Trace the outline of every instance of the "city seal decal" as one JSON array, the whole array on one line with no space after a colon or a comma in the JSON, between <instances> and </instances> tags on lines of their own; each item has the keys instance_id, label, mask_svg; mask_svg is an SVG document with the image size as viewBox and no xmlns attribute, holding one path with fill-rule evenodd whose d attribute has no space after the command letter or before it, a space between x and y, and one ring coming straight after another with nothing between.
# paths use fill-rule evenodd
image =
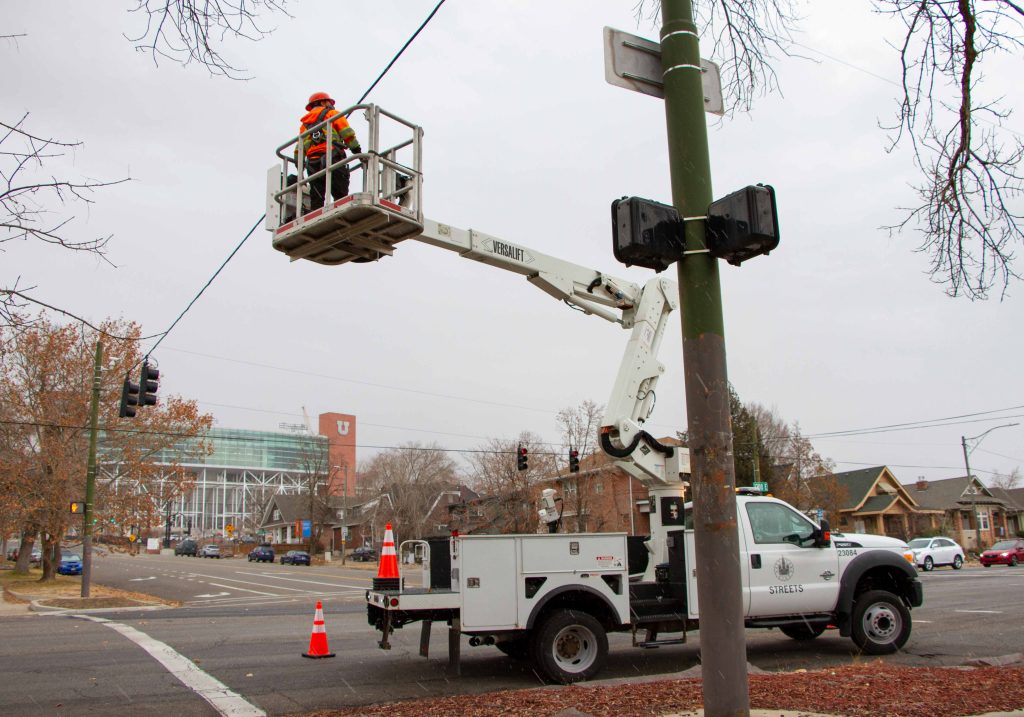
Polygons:
<instances>
[{"instance_id":1,"label":"city seal decal","mask_svg":"<svg viewBox=\"0 0 1024 717\"><path fill-rule=\"evenodd\" d=\"M787 582L794 576L795 568L793 562L784 557L780 557L774 566L774 573L778 580L782 582Z\"/></svg>"}]
</instances>

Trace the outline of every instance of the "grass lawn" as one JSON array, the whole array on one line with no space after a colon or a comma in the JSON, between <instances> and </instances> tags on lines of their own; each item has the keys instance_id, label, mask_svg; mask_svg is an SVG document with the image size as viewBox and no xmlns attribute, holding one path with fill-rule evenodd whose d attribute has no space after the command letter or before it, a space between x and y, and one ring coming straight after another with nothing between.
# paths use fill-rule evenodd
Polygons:
<instances>
[{"instance_id":1,"label":"grass lawn","mask_svg":"<svg viewBox=\"0 0 1024 717\"><path fill-rule=\"evenodd\" d=\"M137 606L141 603L160 603L174 606L178 603L158 599L148 595L119 590L91 583L90 588L90 598L81 598L81 576L69 576L57 575L53 581L41 582L42 568L31 568L26 575L14 574L13 563L7 563L12 569L0 569L0 593L6 602L18 602L36 600L42 600L44 605L55 607L71 608L108 607L130 607ZM25 599L20 601L18 596Z\"/></svg>"}]
</instances>

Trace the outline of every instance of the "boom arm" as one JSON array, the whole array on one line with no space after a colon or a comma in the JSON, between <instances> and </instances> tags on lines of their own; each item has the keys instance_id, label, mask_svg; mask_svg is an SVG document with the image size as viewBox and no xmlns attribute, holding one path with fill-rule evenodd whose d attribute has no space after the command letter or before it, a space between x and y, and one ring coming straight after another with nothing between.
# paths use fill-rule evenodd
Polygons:
<instances>
[{"instance_id":1,"label":"boom arm","mask_svg":"<svg viewBox=\"0 0 1024 717\"><path fill-rule=\"evenodd\" d=\"M422 233L414 239L458 253L462 257L524 275L528 281L555 298L632 330L600 427L602 449L630 474L649 485L680 486L682 473L690 472L686 453L660 444L641 427L653 410L656 397L656 386L665 366L656 359L669 315L678 305L678 291L675 284L666 278L656 277L642 286L565 261L477 231L460 229L426 219Z\"/></svg>"}]
</instances>

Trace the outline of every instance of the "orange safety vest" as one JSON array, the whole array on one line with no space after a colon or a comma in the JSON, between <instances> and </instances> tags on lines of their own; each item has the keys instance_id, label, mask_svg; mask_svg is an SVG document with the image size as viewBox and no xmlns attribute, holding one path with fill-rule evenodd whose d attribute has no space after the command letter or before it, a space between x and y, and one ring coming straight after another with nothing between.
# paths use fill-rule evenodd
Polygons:
<instances>
[{"instance_id":1,"label":"orange safety vest","mask_svg":"<svg viewBox=\"0 0 1024 717\"><path fill-rule=\"evenodd\" d=\"M300 119L300 134L329 118L334 118L331 123L332 131L332 142L336 151L341 153L336 159L344 157L344 146L358 146L355 134L344 115L331 108L315 107ZM305 157L310 158L326 154L326 144L327 126L326 125L302 138Z\"/></svg>"}]
</instances>

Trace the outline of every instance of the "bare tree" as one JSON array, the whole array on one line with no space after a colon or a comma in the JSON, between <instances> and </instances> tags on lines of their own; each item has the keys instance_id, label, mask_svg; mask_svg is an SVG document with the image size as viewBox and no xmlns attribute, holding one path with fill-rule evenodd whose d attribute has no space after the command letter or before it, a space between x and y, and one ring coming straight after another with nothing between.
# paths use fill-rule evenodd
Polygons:
<instances>
[{"instance_id":1,"label":"bare tree","mask_svg":"<svg viewBox=\"0 0 1024 717\"><path fill-rule=\"evenodd\" d=\"M537 526L536 499L534 486L539 478L550 474L553 470L553 457L546 451L540 437L525 430L515 440L503 439L492 439L485 445L469 456L471 488L481 494L483 514L473 523L477 532L504 533L534 532ZM528 469L524 471L517 470L517 450L520 445L528 450Z\"/></svg>"},{"instance_id":2,"label":"bare tree","mask_svg":"<svg viewBox=\"0 0 1024 717\"><path fill-rule=\"evenodd\" d=\"M102 258L110 236L75 239L70 234L70 225L73 219L72 206L77 203L90 204L93 190L127 181L123 179L109 182L86 179L58 179L47 174L47 162L60 159L81 145L77 142L69 142L38 136L25 129L27 114L12 124L0 123L0 240L0 252L7 252L7 246L15 242L41 242L60 249L91 254ZM16 312L30 303L40 304L26 293L34 287L22 285L22 279L18 276L7 286L0 286L0 324L13 325L16 318L23 323L27 319ZM55 210L57 206L67 208L67 212Z\"/></svg>"},{"instance_id":3,"label":"bare tree","mask_svg":"<svg viewBox=\"0 0 1024 717\"><path fill-rule=\"evenodd\" d=\"M93 190L129 180L102 181L88 178L80 179L57 178L47 173L47 163L72 151L81 144L36 135L25 128L27 114L9 124L0 123L0 245L17 240L41 241L63 249L89 253L102 258L110 236L81 239L72 238L69 225L74 217L71 205L77 202L91 203ZM212 74L242 80L245 73L223 57L219 48L228 40L246 39L257 42L271 32L260 21L261 14L286 14L287 0L136 0L129 12L143 16L146 25L138 35L126 38L140 51L151 53L154 63L161 56L183 65L199 63ZM15 317L26 320L23 310L30 305L47 308L86 322L69 311L46 303L31 294L35 286L23 277L17 276L0 284L0 324L11 324ZM25 34L11 33L0 37L16 44Z\"/></svg>"},{"instance_id":4,"label":"bare tree","mask_svg":"<svg viewBox=\"0 0 1024 717\"><path fill-rule=\"evenodd\" d=\"M746 405L746 410L756 420L760 437L770 453L775 464L768 480L770 489L774 495L802 509L823 508L830 520L837 521L839 510L846 500L845 491L834 477L834 462L816 451L810 440L803 436L798 422L788 423L778 414L777 410L752 402Z\"/></svg>"},{"instance_id":5,"label":"bare tree","mask_svg":"<svg viewBox=\"0 0 1024 717\"><path fill-rule=\"evenodd\" d=\"M993 487L996 487L1005 490L1011 490L1016 488L1020 485L1021 479L1020 468L1016 467L1008 473L995 473L988 483Z\"/></svg>"},{"instance_id":6,"label":"bare tree","mask_svg":"<svg viewBox=\"0 0 1024 717\"><path fill-rule=\"evenodd\" d=\"M260 21L260 14L286 14L287 0L220 0L213 2L206 0L136 0L136 5L130 12L140 14L145 20L145 30L137 36L128 38L138 50L150 54L156 64L161 56L184 66L196 62L204 66L213 75L219 75L234 79L242 79L244 71L228 62L218 48L226 38L258 41L271 32Z\"/></svg>"},{"instance_id":7,"label":"bare tree","mask_svg":"<svg viewBox=\"0 0 1024 717\"><path fill-rule=\"evenodd\" d=\"M577 406L564 408L556 416L565 450L577 449L581 462L597 450L598 432L604 407L587 398ZM566 511L574 517L575 531L598 530L601 526L590 524L589 520L592 484L594 480L602 478L589 472L583 473L567 473L563 481L564 494L563 499Z\"/></svg>"},{"instance_id":8,"label":"bare tree","mask_svg":"<svg viewBox=\"0 0 1024 717\"><path fill-rule=\"evenodd\" d=\"M1024 50L1024 7L1007 0L994 0L979 5L968 0L872 0L879 12L898 18L906 27L902 44L898 47L902 73L902 97L890 140L893 147L907 136L923 178L915 188L920 204L908 210L904 220L890 229L916 228L924 235L919 250L931 256L931 275L953 296L964 294L972 298L986 298L991 288L999 286L1004 296L1011 278L1020 278L1012 266L1015 246L1024 243L1024 212L1019 203L1024 187L1024 142L1001 127L1010 114L997 100L979 99L982 82L981 63L985 57Z\"/></svg>"},{"instance_id":9,"label":"bare tree","mask_svg":"<svg viewBox=\"0 0 1024 717\"><path fill-rule=\"evenodd\" d=\"M455 463L449 455L436 444L425 446L414 442L378 454L369 460L361 472L364 481L373 486L375 492L380 496L386 495L388 499L378 503L381 509L376 513L376 521L392 520L397 535L402 539L422 538L427 531L427 521L431 509L438 497L443 491L457 489L458 479Z\"/></svg>"},{"instance_id":10,"label":"bare tree","mask_svg":"<svg viewBox=\"0 0 1024 717\"><path fill-rule=\"evenodd\" d=\"M315 436L309 435L302 440L298 461L303 476L301 480L305 499L306 513L310 522L310 553L319 552L326 525L333 519L330 503L329 488L336 475L338 469L329 465L327 444Z\"/></svg>"},{"instance_id":11,"label":"bare tree","mask_svg":"<svg viewBox=\"0 0 1024 717\"><path fill-rule=\"evenodd\" d=\"M983 60L1024 50L1024 4L1010 0L870 0L875 11L903 23L903 41L896 47L901 71L901 94L894 123L890 127L890 149L909 142L921 179L915 188L918 206L904 208L904 220L887 228L892 234L912 229L923 236L916 250L930 256L930 275L950 295L984 300L994 288L1004 297L1012 279L1021 279L1014 267L1015 250L1024 244L1024 210L1020 209L1024 186L1024 141L1003 126L1011 114L994 92L986 94L981 69ZM711 57L721 64L726 105L730 110L749 109L754 97L778 89L778 80L772 66L780 54L789 56L798 19L791 0L692 0L701 39L709 43ZM654 17L661 3L640 0L636 6L637 18Z\"/></svg>"}]
</instances>

